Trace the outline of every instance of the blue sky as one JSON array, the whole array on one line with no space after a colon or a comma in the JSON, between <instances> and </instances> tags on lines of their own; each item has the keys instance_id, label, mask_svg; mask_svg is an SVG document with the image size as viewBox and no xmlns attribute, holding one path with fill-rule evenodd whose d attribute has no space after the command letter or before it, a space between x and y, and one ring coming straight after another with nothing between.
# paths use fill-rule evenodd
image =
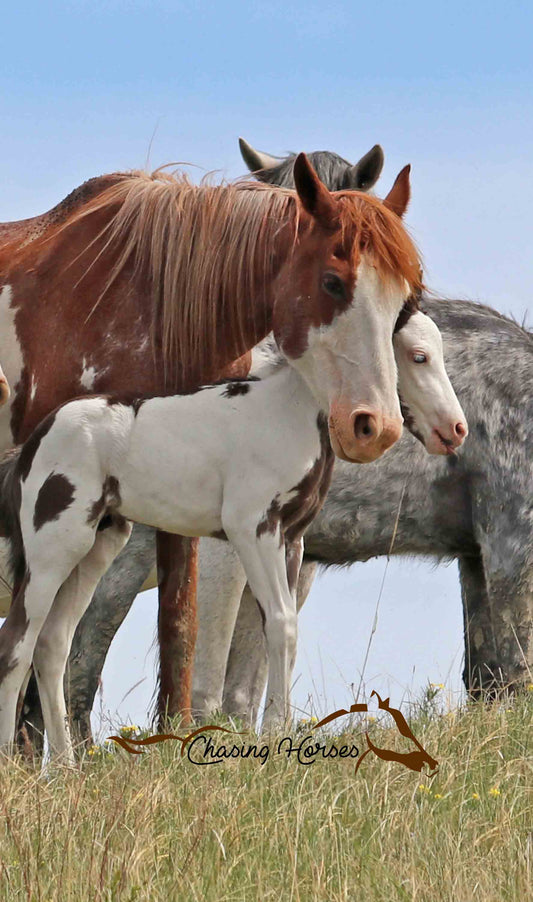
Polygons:
<instances>
[{"instance_id":1,"label":"blue sky","mask_svg":"<svg viewBox=\"0 0 533 902\"><path fill-rule=\"evenodd\" d=\"M533 307L531 235L533 131L532 120L533 68L531 49L533 6L523 2L376 3L200 3L80 0L72 3L22 3L3 9L0 39L1 220L21 218L48 209L84 179L108 171L183 160L233 178L243 172L236 141L239 134L261 149L278 155L287 150L333 149L354 161L378 141L385 148L386 166L378 189L385 193L401 166L412 163L413 200L406 219L424 254L429 286L446 294L483 300L520 318ZM370 675L390 674L394 686L422 685L426 678L442 681L454 659L456 681L461 645L460 601L455 567L431 569L426 565L392 562L387 573L379 624L369 661ZM366 643L385 562L381 560L322 578L301 620L302 637L295 697L301 704L314 685L343 702L344 686L353 680ZM133 611L105 673L105 699L114 709L119 695L140 678L155 612L153 597L144 596ZM149 678L121 710L141 720ZM399 612L408 606L413 627L398 653ZM432 603L440 621L432 636L426 636L424 605ZM352 636L350 622L357 604L358 636Z\"/></svg>"}]
</instances>

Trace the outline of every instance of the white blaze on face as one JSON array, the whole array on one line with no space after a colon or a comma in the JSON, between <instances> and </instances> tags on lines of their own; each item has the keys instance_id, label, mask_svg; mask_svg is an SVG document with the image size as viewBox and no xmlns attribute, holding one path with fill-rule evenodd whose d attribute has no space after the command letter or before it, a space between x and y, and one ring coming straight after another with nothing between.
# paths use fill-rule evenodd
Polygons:
<instances>
[{"instance_id":1,"label":"white blaze on face","mask_svg":"<svg viewBox=\"0 0 533 902\"><path fill-rule=\"evenodd\" d=\"M392 339L398 368L398 393L414 422L414 427L423 439L425 447L430 453L441 454L450 453L463 442L468 432L466 419L446 372L440 331L430 317L421 312L416 312Z\"/></svg>"},{"instance_id":2,"label":"white blaze on face","mask_svg":"<svg viewBox=\"0 0 533 902\"><path fill-rule=\"evenodd\" d=\"M11 390L10 396L0 408L0 450L7 449L13 445L13 438L10 426L11 406L16 395L17 386L20 381L24 364L22 353L15 326L15 310L11 307L12 299L12 287L6 284L0 291L0 364L4 375Z\"/></svg>"},{"instance_id":3,"label":"white blaze on face","mask_svg":"<svg viewBox=\"0 0 533 902\"><path fill-rule=\"evenodd\" d=\"M376 458L400 436L402 421L397 391L397 373L391 338L396 320L407 296L407 286L403 283L385 282L372 265L363 260L359 266L353 300L348 309L334 317L331 325L309 330L308 350L300 358L291 362L300 372L324 410L329 413L330 436L336 453L354 461L365 462ZM370 425L359 430L358 425L365 417Z\"/></svg>"}]
</instances>

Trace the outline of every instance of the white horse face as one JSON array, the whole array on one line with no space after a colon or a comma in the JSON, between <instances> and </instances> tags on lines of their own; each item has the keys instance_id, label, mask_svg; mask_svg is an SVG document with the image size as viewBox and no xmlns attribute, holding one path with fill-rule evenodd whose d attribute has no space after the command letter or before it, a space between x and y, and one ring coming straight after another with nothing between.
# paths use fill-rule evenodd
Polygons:
<instances>
[{"instance_id":1,"label":"white horse face","mask_svg":"<svg viewBox=\"0 0 533 902\"><path fill-rule=\"evenodd\" d=\"M444 361L442 339L438 328L428 315L418 311L392 338L398 371L398 390L403 406L404 416L414 434L421 439L430 454L452 454L462 443L469 432L465 416L446 372Z\"/></svg>"}]
</instances>

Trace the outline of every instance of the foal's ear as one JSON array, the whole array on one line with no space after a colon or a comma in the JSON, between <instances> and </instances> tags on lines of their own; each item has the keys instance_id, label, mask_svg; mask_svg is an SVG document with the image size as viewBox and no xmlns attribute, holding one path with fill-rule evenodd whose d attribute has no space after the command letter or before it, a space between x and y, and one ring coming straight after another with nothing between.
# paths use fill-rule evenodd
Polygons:
<instances>
[{"instance_id":1,"label":"foal's ear","mask_svg":"<svg viewBox=\"0 0 533 902\"><path fill-rule=\"evenodd\" d=\"M383 204L389 209L402 218L407 208L410 198L410 182L409 178L411 166L408 164L399 173L387 197L383 200Z\"/></svg>"},{"instance_id":2,"label":"foal's ear","mask_svg":"<svg viewBox=\"0 0 533 902\"><path fill-rule=\"evenodd\" d=\"M337 206L331 194L316 174L305 153L299 153L295 160L294 167L294 178L296 191L299 199L305 210L322 225L327 228L335 228L338 220L338 211Z\"/></svg>"}]
</instances>

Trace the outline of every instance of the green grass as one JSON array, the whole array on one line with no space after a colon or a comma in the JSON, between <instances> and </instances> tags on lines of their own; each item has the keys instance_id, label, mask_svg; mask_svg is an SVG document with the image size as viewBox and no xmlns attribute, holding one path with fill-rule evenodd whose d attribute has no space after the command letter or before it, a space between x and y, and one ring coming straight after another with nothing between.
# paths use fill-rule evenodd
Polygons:
<instances>
[{"instance_id":1,"label":"green grass","mask_svg":"<svg viewBox=\"0 0 533 902\"><path fill-rule=\"evenodd\" d=\"M99 751L85 758L75 771L57 766L40 775L20 758L0 762L0 900L52 902L95 900L170 900L234 900L238 902L301 900L305 902L394 902L401 899L422 902L500 902L533 900L533 691L502 706L472 706L444 715L425 703L410 722L416 736L441 767L433 780L368 754L354 778L354 761L319 761L305 768L292 758L271 755L263 767L258 760L241 760L200 768L181 757L179 745L169 742L152 748L142 756ZM387 715L371 729L375 745L410 751L413 745L399 737ZM366 748L360 725L346 739Z\"/></svg>"}]
</instances>

